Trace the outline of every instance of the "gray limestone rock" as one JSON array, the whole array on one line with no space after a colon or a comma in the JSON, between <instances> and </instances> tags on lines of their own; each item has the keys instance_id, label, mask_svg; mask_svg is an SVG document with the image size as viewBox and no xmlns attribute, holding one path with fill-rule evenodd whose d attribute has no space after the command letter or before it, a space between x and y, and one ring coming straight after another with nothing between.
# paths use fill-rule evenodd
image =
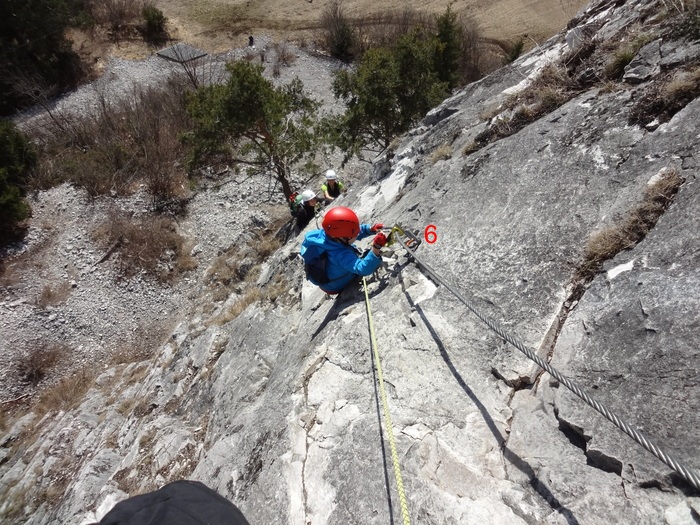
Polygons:
<instances>
[{"instance_id":1,"label":"gray limestone rock","mask_svg":"<svg viewBox=\"0 0 700 525\"><path fill-rule=\"evenodd\" d=\"M641 48L635 57L625 68L623 79L626 82L637 84L648 80L658 75L661 71L661 41L657 40L647 44Z\"/></svg>"},{"instance_id":2,"label":"gray limestone rock","mask_svg":"<svg viewBox=\"0 0 700 525\"><path fill-rule=\"evenodd\" d=\"M328 524L400 522L401 510L394 473L393 440L412 521L427 524L462 523L596 525L601 523L690 525L698 521L698 491L499 336L424 270L427 264L484 316L492 319L551 365L694 469L699 466L695 431L700 423L697 342L700 338L697 218L700 214L697 167L700 148L700 102L697 98L653 131L628 124L635 95L626 89L585 91L519 130L466 155L462 149L487 126L482 112L497 112L511 94L521 92L543 65L561 55L566 40L563 34L519 60L455 94L376 164L365 185L354 185L342 199L366 222L398 223L425 239L416 254L424 269L395 244L385 251L384 267L366 281L392 428L388 429L374 359L363 292L358 283L332 299L306 281L297 255L301 237L292 239L265 262L256 283L263 290L282 275L290 285L283 297L253 303L234 319L216 324L217 315L239 298L191 314L149 361L108 367L78 407L15 427L15 434L31 426L38 433L19 450L10 449L10 437L2 440L6 458L0 465L1 513L16 515L28 499L35 512L26 523L89 523L117 500L180 478L200 480L237 504L251 523ZM663 170L676 172L685 179L672 203L640 243L620 252L586 283L573 282L591 234L616 224L637 206L649 181ZM596 38L613 38L654 6L611 1L593 3L579 21L602 28ZM643 52L654 69L662 52L657 41ZM452 154L436 162L430 152L443 143L452 146ZM60 504L51 505L51 486L60 488ZM423 236L430 225L436 236L431 243ZM203 252L216 250L202 242Z\"/></svg>"}]
</instances>

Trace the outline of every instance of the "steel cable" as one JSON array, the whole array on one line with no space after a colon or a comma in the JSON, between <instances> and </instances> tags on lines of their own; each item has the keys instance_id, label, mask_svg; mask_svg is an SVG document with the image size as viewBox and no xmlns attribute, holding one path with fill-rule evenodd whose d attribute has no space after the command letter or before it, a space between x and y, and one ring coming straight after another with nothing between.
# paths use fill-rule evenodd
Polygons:
<instances>
[{"instance_id":1,"label":"steel cable","mask_svg":"<svg viewBox=\"0 0 700 525\"><path fill-rule=\"evenodd\" d=\"M610 421L622 431L641 445L677 473L694 487L700 491L700 476L698 472L685 466L676 458L667 452L605 406L592 398L579 386L537 355L519 340L510 334L494 320L485 315L466 298L453 287L439 276L433 269L415 255L415 251L411 250L398 234L396 237L415 262L431 279L445 287L470 310L502 339L514 346L543 369Z\"/></svg>"}]
</instances>

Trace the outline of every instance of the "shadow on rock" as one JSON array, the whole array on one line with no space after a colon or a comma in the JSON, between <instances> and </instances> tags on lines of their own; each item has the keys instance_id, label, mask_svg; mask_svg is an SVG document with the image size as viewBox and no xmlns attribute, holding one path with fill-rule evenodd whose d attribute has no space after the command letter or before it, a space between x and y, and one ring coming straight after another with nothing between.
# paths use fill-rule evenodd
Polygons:
<instances>
[{"instance_id":1,"label":"shadow on rock","mask_svg":"<svg viewBox=\"0 0 700 525\"><path fill-rule=\"evenodd\" d=\"M465 393L478 409L491 432L503 450L503 454L507 461L516 467L528 477L531 486L546 502L551 508L561 514L566 520L569 525L579 525L578 521L569 508L564 507L549 489L537 476L531 465L507 448L506 440L485 407L480 401L473 391L466 383L454 365L442 341L420 306L414 303L407 290L403 278L399 276L403 291L410 305L419 315L437 346L442 357L454 378Z\"/></svg>"},{"instance_id":2,"label":"shadow on rock","mask_svg":"<svg viewBox=\"0 0 700 525\"><path fill-rule=\"evenodd\" d=\"M349 284L338 294L334 296L330 295L328 296L333 302L324 319L313 333L311 337L312 340L325 329L328 324L338 319L348 307L352 306L365 300L362 278L358 275L358 280ZM395 275L396 271L379 276L375 271L373 282L378 285L367 293L370 299L381 293L389 284L390 278Z\"/></svg>"}]
</instances>

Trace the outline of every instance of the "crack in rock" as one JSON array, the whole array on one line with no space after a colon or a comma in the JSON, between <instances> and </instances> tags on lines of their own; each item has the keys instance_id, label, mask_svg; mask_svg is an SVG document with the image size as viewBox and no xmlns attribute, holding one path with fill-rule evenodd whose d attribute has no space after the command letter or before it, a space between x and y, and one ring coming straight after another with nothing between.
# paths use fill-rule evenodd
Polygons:
<instances>
[{"instance_id":1,"label":"crack in rock","mask_svg":"<svg viewBox=\"0 0 700 525\"><path fill-rule=\"evenodd\" d=\"M659 219L670 207L679 188L685 181L673 168L662 168L649 182L642 200L637 206L630 209L626 218L619 224L608 229L611 230L615 228L629 230L634 228L634 235L618 246L614 252L602 254L594 253L590 247L590 240L584 258L568 285L569 293L559 310L546 334L540 347L547 350L547 363L551 362L559 337L568 318L578 305L588 288L599 272L604 261L610 260L622 251L631 249L643 240L656 225ZM535 380L536 385L545 370L540 370ZM646 210L643 221L640 210ZM644 306L639 302L644 314ZM644 222L643 227L637 223Z\"/></svg>"},{"instance_id":2,"label":"crack in rock","mask_svg":"<svg viewBox=\"0 0 700 525\"><path fill-rule=\"evenodd\" d=\"M605 454L601 451L597 449L589 449L589 443L592 438L592 436L586 434L582 428L561 418L559 414L559 410L555 407L554 414L559 424L559 429L566 437L572 445L582 450L587 459L587 465L594 467L608 473L613 473L622 476L622 462L616 458Z\"/></svg>"},{"instance_id":3,"label":"crack in rock","mask_svg":"<svg viewBox=\"0 0 700 525\"><path fill-rule=\"evenodd\" d=\"M492 367L491 370L492 375L498 379L504 382L505 384L513 389L509 397L508 406L510 406L510 403L516 392L526 389L532 389L532 383L531 379L529 375L520 375L515 379L508 379L504 376L494 367Z\"/></svg>"}]
</instances>

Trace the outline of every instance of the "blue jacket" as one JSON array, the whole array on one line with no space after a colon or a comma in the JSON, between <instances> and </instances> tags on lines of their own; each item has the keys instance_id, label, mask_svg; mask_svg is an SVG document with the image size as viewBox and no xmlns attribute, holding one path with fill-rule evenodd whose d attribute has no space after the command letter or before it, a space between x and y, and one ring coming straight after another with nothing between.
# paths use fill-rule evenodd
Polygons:
<instances>
[{"instance_id":1,"label":"blue jacket","mask_svg":"<svg viewBox=\"0 0 700 525\"><path fill-rule=\"evenodd\" d=\"M325 230L312 230L306 234L300 250L302 257L307 249L311 247L318 247L320 251L327 252L326 272L329 282L322 285L322 289L329 292L337 292L343 289L355 276L369 276L381 265L381 257L376 256L371 250L363 259L359 257L357 252L353 245L346 245L327 237ZM371 235L371 227L363 223L360 227L359 240Z\"/></svg>"}]
</instances>

